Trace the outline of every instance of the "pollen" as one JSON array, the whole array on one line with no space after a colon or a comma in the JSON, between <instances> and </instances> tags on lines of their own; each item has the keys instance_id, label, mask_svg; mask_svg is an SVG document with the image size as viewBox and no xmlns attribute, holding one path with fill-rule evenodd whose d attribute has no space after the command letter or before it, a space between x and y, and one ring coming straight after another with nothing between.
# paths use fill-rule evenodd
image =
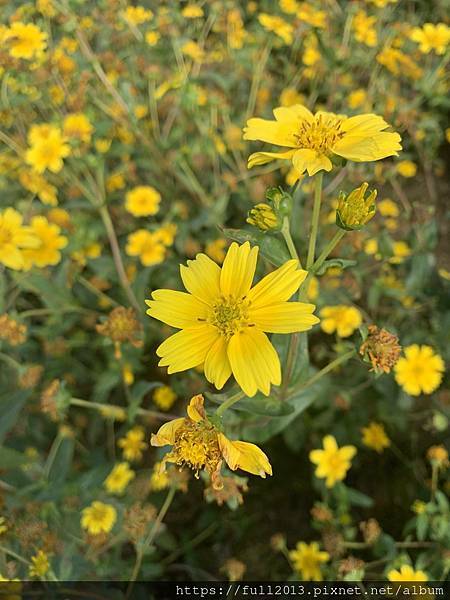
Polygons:
<instances>
[{"instance_id":1,"label":"pollen","mask_svg":"<svg viewBox=\"0 0 450 600\"><path fill-rule=\"evenodd\" d=\"M224 337L228 339L238 331L249 325L248 320L248 312L249 302L242 298L237 299L232 296L226 297L222 296L212 307L212 313L210 317L209 322L216 327Z\"/></svg>"},{"instance_id":2,"label":"pollen","mask_svg":"<svg viewBox=\"0 0 450 600\"><path fill-rule=\"evenodd\" d=\"M172 451L170 453L169 461L174 462L181 467L186 466L194 471L197 479L200 470L205 469L211 474L215 472L222 459L217 437L217 431L212 425L204 421L198 422L186 421L184 425L178 431Z\"/></svg>"},{"instance_id":3,"label":"pollen","mask_svg":"<svg viewBox=\"0 0 450 600\"><path fill-rule=\"evenodd\" d=\"M294 136L299 147L315 150L321 153L326 153L342 138L344 134L341 130L343 119L338 117L327 118L325 121L321 114L311 122L306 121L302 121L298 131Z\"/></svg>"}]
</instances>

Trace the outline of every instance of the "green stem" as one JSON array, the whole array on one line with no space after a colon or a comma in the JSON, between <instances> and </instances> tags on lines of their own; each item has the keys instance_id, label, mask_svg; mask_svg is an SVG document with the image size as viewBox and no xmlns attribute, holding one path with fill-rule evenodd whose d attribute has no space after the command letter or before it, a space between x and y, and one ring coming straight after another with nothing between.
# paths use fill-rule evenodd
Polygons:
<instances>
[{"instance_id":1,"label":"green stem","mask_svg":"<svg viewBox=\"0 0 450 600\"><path fill-rule=\"evenodd\" d=\"M314 263L314 258L319 222L322 192L323 173L319 172L316 176L315 183L315 188L313 209L310 238L309 243L306 267L308 271Z\"/></svg>"},{"instance_id":2,"label":"green stem","mask_svg":"<svg viewBox=\"0 0 450 600\"><path fill-rule=\"evenodd\" d=\"M291 395L292 396L296 395L298 392L311 386L314 384L324 376L333 370L341 364L348 361L351 358L356 355L356 349L353 349L338 357L330 363L325 367L313 375L313 376L296 388L293 389Z\"/></svg>"},{"instance_id":3,"label":"green stem","mask_svg":"<svg viewBox=\"0 0 450 600\"><path fill-rule=\"evenodd\" d=\"M320 268L326 259L329 255L339 243L342 239L346 232L345 230L339 229L324 249L312 266L310 270L312 273L316 273Z\"/></svg>"},{"instance_id":4,"label":"green stem","mask_svg":"<svg viewBox=\"0 0 450 600\"><path fill-rule=\"evenodd\" d=\"M217 408L216 413L217 416L222 416L224 412L234 404L244 397L245 394L241 391L240 391L233 395L225 401Z\"/></svg>"},{"instance_id":5,"label":"green stem","mask_svg":"<svg viewBox=\"0 0 450 600\"><path fill-rule=\"evenodd\" d=\"M14 369L20 371L22 367L21 367L20 363L8 355L3 353L0 353L0 359L8 364Z\"/></svg>"},{"instance_id":6,"label":"green stem","mask_svg":"<svg viewBox=\"0 0 450 600\"><path fill-rule=\"evenodd\" d=\"M293 241L290 231L290 226L289 219L286 215L283 220L281 231L287 246L292 259L296 259L299 263L299 267L302 268L301 262Z\"/></svg>"},{"instance_id":7,"label":"green stem","mask_svg":"<svg viewBox=\"0 0 450 600\"><path fill-rule=\"evenodd\" d=\"M106 404L98 403L93 401L89 401L77 398L71 398L70 405L77 406L90 409L97 410L101 412L110 409L118 413L121 411L126 412L126 408L119 406L110 404ZM163 413L156 411L152 411L141 408L137 408L137 414L144 416L153 418L157 418L168 421L176 418L178 416L167 413Z\"/></svg>"}]
</instances>

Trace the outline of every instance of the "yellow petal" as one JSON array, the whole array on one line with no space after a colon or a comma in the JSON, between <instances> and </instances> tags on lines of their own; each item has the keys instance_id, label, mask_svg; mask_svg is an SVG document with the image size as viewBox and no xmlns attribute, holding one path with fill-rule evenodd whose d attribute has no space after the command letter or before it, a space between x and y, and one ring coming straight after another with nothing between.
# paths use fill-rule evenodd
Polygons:
<instances>
[{"instance_id":1,"label":"yellow petal","mask_svg":"<svg viewBox=\"0 0 450 600\"><path fill-rule=\"evenodd\" d=\"M254 276L258 253L258 246L251 247L248 241L239 246L235 241L229 248L222 267L220 279L220 286L222 294L226 296L232 296L236 298L241 298L247 295L250 289Z\"/></svg>"},{"instance_id":2,"label":"yellow petal","mask_svg":"<svg viewBox=\"0 0 450 600\"><path fill-rule=\"evenodd\" d=\"M176 433L180 427L184 424L185 420L184 418L178 418L163 424L159 429L156 434L152 434L151 439L151 445L158 447L168 445L174 445Z\"/></svg>"},{"instance_id":3,"label":"yellow petal","mask_svg":"<svg viewBox=\"0 0 450 600\"><path fill-rule=\"evenodd\" d=\"M195 422L198 422L206 419L206 413L204 409L204 397L200 394L195 396L191 399L187 408L187 413L190 419Z\"/></svg>"},{"instance_id":4,"label":"yellow petal","mask_svg":"<svg viewBox=\"0 0 450 600\"><path fill-rule=\"evenodd\" d=\"M257 309L249 310L249 317L250 321L263 331L270 333L290 333L309 330L314 325L318 323L319 319L311 313L315 310L316 305L298 302L282 302Z\"/></svg>"},{"instance_id":5,"label":"yellow petal","mask_svg":"<svg viewBox=\"0 0 450 600\"><path fill-rule=\"evenodd\" d=\"M7 267L16 270L21 270L24 266L24 259L23 255L17 247L12 244L2 244L2 254L0 258L0 263L2 263Z\"/></svg>"},{"instance_id":6,"label":"yellow petal","mask_svg":"<svg viewBox=\"0 0 450 600\"><path fill-rule=\"evenodd\" d=\"M265 478L267 474L272 475L272 469L267 456L258 446L247 442L239 441L231 441L222 434L219 434L218 439L219 444L222 454L230 469L234 471L238 468L248 472Z\"/></svg>"},{"instance_id":7,"label":"yellow petal","mask_svg":"<svg viewBox=\"0 0 450 600\"><path fill-rule=\"evenodd\" d=\"M277 153L273 152L257 152L250 155L248 159L248 165L247 165L249 169L253 167L265 164L274 160L282 159L286 159L291 160L296 151L294 150L289 151Z\"/></svg>"},{"instance_id":8,"label":"yellow petal","mask_svg":"<svg viewBox=\"0 0 450 600\"><path fill-rule=\"evenodd\" d=\"M252 309L269 305L274 303L287 301L297 290L308 274L306 271L298 269L298 261L294 259L288 261L283 265L271 273L267 275L249 291L248 298L251 302Z\"/></svg>"},{"instance_id":9,"label":"yellow petal","mask_svg":"<svg viewBox=\"0 0 450 600\"><path fill-rule=\"evenodd\" d=\"M274 348L265 334L254 327L248 327L237 333L230 339L227 352L233 374L237 382L247 396L252 397L259 390L267 396L270 392L270 384L281 385L281 370L279 358Z\"/></svg>"},{"instance_id":10,"label":"yellow petal","mask_svg":"<svg viewBox=\"0 0 450 600\"><path fill-rule=\"evenodd\" d=\"M277 121L289 123L291 126L294 125L294 133L298 127L300 121L306 121L311 124L314 120L314 116L305 106L298 104L287 107L279 107L273 110L273 113Z\"/></svg>"},{"instance_id":11,"label":"yellow petal","mask_svg":"<svg viewBox=\"0 0 450 600\"><path fill-rule=\"evenodd\" d=\"M181 328L196 327L199 323L199 319L205 320L207 315L207 305L191 295L186 293L172 290L162 290L157 290L152 293L152 299L145 301L149 308L147 314L173 327Z\"/></svg>"},{"instance_id":12,"label":"yellow petal","mask_svg":"<svg viewBox=\"0 0 450 600\"><path fill-rule=\"evenodd\" d=\"M161 359L158 366L168 366L168 372L169 374L195 367L203 363L211 347L215 342L219 334L214 327L207 325L202 325L195 328L184 329L171 336L166 340L157 348L156 353Z\"/></svg>"},{"instance_id":13,"label":"yellow petal","mask_svg":"<svg viewBox=\"0 0 450 600\"><path fill-rule=\"evenodd\" d=\"M292 159L292 163L299 173L303 173L306 169L309 176L312 176L321 170L330 171L332 168L332 164L329 158L325 155L311 149L299 149L294 155Z\"/></svg>"},{"instance_id":14,"label":"yellow petal","mask_svg":"<svg viewBox=\"0 0 450 600\"><path fill-rule=\"evenodd\" d=\"M351 135L358 135L370 133L370 132L375 133L383 130L390 126L386 123L382 117L374 114L362 114L344 120L341 125L341 130Z\"/></svg>"},{"instance_id":15,"label":"yellow petal","mask_svg":"<svg viewBox=\"0 0 450 600\"><path fill-rule=\"evenodd\" d=\"M207 354L204 366L204 373L207 380L215 385L217 389L221 390L231 374L231 368L227 354L227 342L224 336L220 336L216 341Z\"/></svg>"},{"instance_id":16,"label":"yellow petal","mask_svg":"<svg viewBox=\"0 0 450 600\"><path fill-rule=\"evenodd\" d=\"M220 296L220 267L205 254L198 254L195 260L187 260L187 266L180 265L181 278L186 289L198 299L210 305Z\"/></svg>"},{"instance_id":17,"label":"yellow petal","mask_svg":"<svg viewBox=\"0 0 450 600\"><path fill-rule=\"evenodd\" d=\"M340 141L336 143L332 150L336 154L345 158L356 162L380 160L389 156L396 156L402 148L400 143L401 139L398 133L384 132L378 132L376 133L370 133L369 137L364 135L345 135Z\"/></svg>"},{"instance_id":18,"label":"yellow petal","mask_svg":"<svg viewBox=\"0 0 450 600\"><path fill-rule=\"evenodd\" d=\"M295 125L288 122L282 122L267 120L259 118L252 118L247 121L247 125L244 129L243 140L257 140L280 146L292 147L296 147L297 143L293 134L296 132Z\"/></svg>"},{"instance_id":19,"label":"yellow petal","mask_svg":"<svg viewBox=\"0 0 450 600\"><path fill-rule=\"evenodd\" d=\"M333 435L328 435L324 437L323 442L323 446L326 451L335 451L339 448L338 447L336 440Z\"/></svg>"}]
</instances>

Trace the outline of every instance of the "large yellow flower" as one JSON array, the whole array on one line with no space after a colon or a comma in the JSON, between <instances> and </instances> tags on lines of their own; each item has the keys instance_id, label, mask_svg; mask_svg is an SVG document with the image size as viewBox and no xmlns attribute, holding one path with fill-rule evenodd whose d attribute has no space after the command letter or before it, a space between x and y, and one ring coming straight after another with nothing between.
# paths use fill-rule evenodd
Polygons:
<instances>
[{"instance_id":1,"label":"large yellow flower","mask_svg":"<svg viewBox=\"0 0 450 600\"><path fill-rule=\"evenodd\" d=\"M28 270L34 265L41 268L46 266L58 264L61 260L61 249L67 246L68 242L67 237L60 235L61 230L58 225L51 223L43 216L37 216L32 219L30 228L38 241L38 245L34 248L23 250L24 269Z\"/></svg>"},{"instance_id":2,"label":"large yellow flower","mask_svg":"<svg viewBox=\"0 0 450 600\"><path fill-rule=\"evenodd\" d=\"M161 359L159 365L168 367L168 373L174 373L203 365L205 377L220 390L232 374L247 396L252 397L259 390L269 396L271 383L278 386L281 382L281 371L279 358L266 333L289 333L308 330L320 320L313 315L315 305L288 301L306 277L306 271L299 270L297 260L291 260L265 277L252 288L259 247L253 247L247 242L240 246L235 243L231 245L221 268L206 255L200 254L186 266L181 266L181 277L188 293L171 290L156 290L146 302L150 308L146 313L173 327L182 329L160 344L156 352Z\"/></svg>"},{"instance_id":3,"label":"large yellow flower","mask_svg":"<svg viewBox=\"0 0 450 600\"><path fill-rule=\"evenodd\" d=\"M444 54L450 41L450 28L444 23L437 23L436 25L431 23L425 23L422 28L418 27L413 27L410 37L411 40L420 44L419 49L422 53L427 54L433 51L437 54L442 55Z\"/></svg>"},{"instance_id":4,"label":"large yellow flower","mask_svg":"<svg viewBox=\"0 0 450 600\"><path fill-rule=\"evenodd\" d=\"M44 51L47 45L47 34L39 29L37 26L31 23L27 24L18 21L13 23L8 31L6 36L9 41L9 53L12 57L16 58L33 59Z\"/></svg>"},{"instance_id":5,"label":"large yellow flower","mask_svg":"<svg viewBox=\"0 0 450 600\"><path fill-rule=\"evenodd\" d=\"M260 448L253 444L241 441L231 441L208 419L204 407L204 400L202 395L197 395L192 398L187 408L187 418L179 418L166 423L151 437L151 445L157 447L171 445L172 449L163 459L160 470L164 470L167 462L172 462L182 467L186 466L195 471L197 477L200 470L204 469L209 473L214 486L219 490L222 486L220 471L224 460L231 470L241 469L264 478L272 473L272 468L266 455Z\"/></svg>"},{"instance_id":6,"label":"large yellow flower","mask_svg":"<svg viewBox=\"0 0 450 600\"><path fill-rule=\"evenodd\" d=\"M399 570L392 570L388 572L387 576L388 580L393 582L404 581L408 582L415 581L419 581L424 582L428 581L427 575L424 571L420 570L415 571L410 565L402 565Z\"/></svg>"},{"instance_id":7,"label":"large yellow flower","mask_svg":"<svg viewBox=\"0 0 450 600\"><path fill-rule=\"evenodd\" d=\"M10 206L0 213L0 263L11 269L19 270L24 267L24 261L23 250L26 248L32 248L39 245L39 241L34 234L30 227L22 226L22 215Z\"/></svg>"},{"instance_id":8,"label":"large yellow flower","mask_svg":"<svg viewBox=\"0 0 450 600\"><path fill-rule=\"evenodd\" d=\"M417 396L421 393L430 394L439 387L445 370L444 363L440 355L436 354L430 346L413 344L404 349L405 357L400 358L395 366L395 377L398 384L404 389L407 394Z\"/></svg>"},{"instance_id":9,"label":"large yellow flower","mask_svg":"<svg viewBox=\"0 0 450 600\"><path fill-rule=\"evenodd\" d=\"M279 159L289 159L299 174L306 172L311 176L321 170L330 171L332 167L331 156L336 155L357 162L374 161L398 154L401 139L398 133L384 131L390 126L381 117L374 114L365 114L347 118L346 116L322 111L313 114L304 106L299 104L289 107L280 107L273 110L275 121L258 118L253 118L247 121L247 125L244 129L244 140L258 140L290 149L279 153L267 152L258 152L251 155L248 160L248 168Z\"/></svg>"}]
</instances>

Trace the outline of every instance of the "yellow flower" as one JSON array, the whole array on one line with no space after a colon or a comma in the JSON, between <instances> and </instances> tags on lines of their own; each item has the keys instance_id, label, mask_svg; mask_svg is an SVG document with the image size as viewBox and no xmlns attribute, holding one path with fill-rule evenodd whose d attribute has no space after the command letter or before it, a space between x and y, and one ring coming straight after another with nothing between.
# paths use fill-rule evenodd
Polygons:
<instances>
[{"instance_id":1,"label":"yellow flower","mask_svg":"<svg viewBox=\"0 0 450 600\"><path fill-rule=\"evenodd\" d=\"M439 467L446 468L449 464L449 455L447 449L442 445L434 445L429 448L427 452L427 457L430 462L435 465Z\"/></svg>"},{"instance_id":2,"label":"yellow flower","mask_svg":"<svg viewBox=\"0 0 450 600\"><path fill-rule=\"evenodd\" d=\"M167 488L170 483L170 479L168 474L165 470L161 462L157 462L154 466L150 478L150 486L151 490L156 492Z\"/></svg>"},{"instance_id":3,"label":"yellow flower","mask_svg":"<svg viewBox=\"0 0 450 600\"><path fill-rule=\"evenodd\" d=\"M297 0L279 0L279 5L281 10L286 13L289 14L295 14L299 8Z\"/></svg>"},{"instance_id":4,"label":"yellow flower","mask_svg":"<svg viewBox=\"0 0 450 600\"><path fill-rule=\"evenodd\" d=\"M158 407L162 410L169 410L173 405L177 397L175 393L170 386L161 386L156 389L153 394L153 400Z\"/></svg>"},{"instance_id":5,"label":"yellow flower","mask_svg":"<svg viewBox=\"0 0 450 600\"><path fill-rule=\"evenodd\" d=\"M271 230L279 230L281 227L281 220L275 212L272 206L266 203L257 203L249 212L246 222L252 225L258 229L264 232Z\"/></svg>"},{"instance_id":6,"label":"yellow flower","mask_svg":"<svg viewBox=\"0 0 450 600\"><path fill-rule=\"evenodd\" d=\"M154 234L157 240L159 240L164 246L168 247L173 245L174 239L177 232L177 225L172 223L167 223L155 230Z\"/></svg>"},{"instance_id":7,"label":"yellow flower","mask_svg":"<svg viewBox=\"0 0 450 600\"><path fill-rule=\"evenodd\" d=\"M422 69L407 55L402 52L398 49L386 45L377 56L377 61L388 69L392 73L397 76L402 75L409 77L414 80L419 79L423 73Z\"/></svg>"},{"instance_id":8,"label":"yellow flower","mask_svg":"<svg viewBox=\"0 0 450 600\"><path fill-rule=\"evenodd\" d=\"M302 2L299 6L297 14L298 18L303 21L314 27L321 28L326 27L327 19L327 15L326 11L322 10L316 10L307 2Z\"/></svg>"},{"instance_id":9,"label":"yellow flower","mask_svg":"<svg viewBox=\"0 0 450 600\"><path fill-rule=\"evenodd\" d=\"M43 173L47 168L55 173L59 172L63 167L63 158L67 157L70 153L70 148L66 142L66 138L62 136L60 129L54 126L45 124L41 125L32 126L28 136L30 147L26 152L25 157L26 162L32 166L38 173Z\"/></svg>"},{"instance_id":10,"label":"yellow flower","mask_svg":"<svg viewBox=\"0 0 450 600\"><path fill-rule=\"evenodd\" d=\"M143 451L147 449L148 445L144 440L145 434L142 427L136 426L129 430L124 437L119 439L117 443L120 448L122 448L124 457L127 461L138 461L142 459Z\"/></svg>"},{"instance_id":11,"label":"yellow flower","mask_svg":"<svg viewBox=\"0 0 450 600\"><path fill-rule=\"evenodd\" d=\"M126 193L126 200L125 207L128 212L137 217L155 215L159 209L159 204L161 200L161 196L157 190L151 186L138 186Z\"/></svg>"},{"instance_id":12,"label":"yellow flower","mask_svg":"<svg viewBox=\"0 0 450 600\"><path fill-rule=\"evenodd\" d=\"M331 558L327 552L319 550L319 545L316 541L309 544L303 542L298 542L295 550L291 550L289 553L290 560L291 560L296 571L299 572L303 580L308 581L323 581L323 576L321 570L321 564L326 562Z\"/></svg>"},{"instance_id":13,"label":"yellow flower","mask_svg":"<svg viewBox=\"0 0 450 600\"><path fill-rule=\"evenodd\" d=\"M190 40L185 43L181 46L181 51L188 56L193 60L199 62L203 60L204 56L204 52L197 42L193 41L194 40Z\"/></svg>"},{"instance_id":14,"label":"yellow flower","mask_svg":"<svg viewBox=\"0 0 450 600\"><path fill-rule=\"evenodd\" d=\"M382 8L386 7L389 3L395 3L399 0L368 0L378 8Z\"/></svg>"},{"instance_id":15,"label":"yellow flower","mask_svg":"<svg viewBox=\"0 0 450 600\"><path fill-rule=\"evenodd\" d=\"M22 216L14 209L10 207L0 213L0 263L7 267L18 271L24 267L23 249L32 248L37 246L39 242L31 228L22 225Z\"/></svg>"},{"instance_id":16,"label":"yellow flower","mask_svg":"<svg viewBox=\"0 0 450 600\"><path fill-rule=\"evenodd\" d=\"M399 359L394 369L396 382L410 395L417 396L423 393L430 394L439 387L445 370L444 363L440 355L434 353L434 349L427 345L421 345L414 344L404 348L405 356Z\"/></svg>"},{"instance_id":17,"label":"yellow flower","mask_svg":"<svg viewBox=\"0 0 450 600\"><path fill-rule=\"evenodd\" d=\"M124 177L122 173L117 172L110 175L106 180L106 190L109 192L113 192L125 188L125 181Z\"/></svg>"},{"instance_id":18,"label":"yellow flower","mask_svg":"<svg viewBox=\"0 0 450 600\"><path fill-rule=\"evenodd\" d=\"M375 201L377 194L377 190L372 190L366 198L365 194L368 188L368 183L364 183L347 195L341 191L338 200L338 205L336 211L336 224L344 230L355 230L360 229L372 219L376 212Z\"/></svg>"},{"instance_id":19,"label":"yellow flower","mask_svg":"<svg viewBox=\"0 0 450 600\"><path fill-rule=\"evenodd\" d=\"M400 214L399 208L395 202L389 198L385 198L377 203L377 207L380 214L384 217L390 217L397 218Z\"/></svg>"},{"instance_id":20,"label":"yellow flower","mask_svg":"<svg viewBox=\"0 0 450 600\"><path fill-rule=\"evenodd\" d=\"M74 113L66 116L63 125L63 134L69 138L75 138L85 143L89 143L93 131L93 127L88 118L82 113Z\"/></svg>"},{"instance_id":21,"label":"yellow flower","mask_svg":"<svg viewBox=\"0 0 450 600\"><path fill-rule=\"evenodd\" d=\"M41 268L51 265L55 265L59 263L61 259L61 254L60 250L68 245L68 238L60 234L61 230L58 225L51 223L43 216L37 216L32 219L30 228L35 237L38 241L38 245L33 248L23 250L24 268L28 270L33 265Z\"/></svg>"},{"instance_id":22,"label":"yellow flower","mask_svg":"<svg viewBox=\"0 0 450 600\"><path fill-rule=\"evenodd\" d=\"M186 18L195 18L202 17L204 13L202 8L200 6L193 4L187 4L183 9L181 14Z\"/></svg>"},{"instance_id":23,"label":"yellow flower","mask_svg":"<svg viewBox=\"0 0 450 600\"><path fill-rule=\"evenodd\" d=\"M272 469L268 459L264 452L254 444L241 441L231 441L208 420L204 407L204 400L202 395L197 395L192 398L187 408L187 417L173 420L162 425L156 434L151 436L151 445L159 447L169 445L173 448L164 457L161 465L163 470L167 462L174 463L181 467L186 466L194 471L197 478L200 470L206 470L210 476L214 486L219 489L223 486L220 474L223 459L231 470L241 469L264 478L272 473Z\"/></svg>"},{"instance_id":24,"label":"yellow flower","mask_svg":"<svg viewBox=\"0 0 450 600\"><path fill-rule=\"evenodd\" d=\"M363 436L362 440L365 445L379 453L382 453L384 449L390 446L390 441L386 433L383 425L375 422L371 422L368 426L362 428L362 432Z\"/></svg>"},{"instance_id":25,"label":"yellow flower","mask_svg":"<svg viewBox=\"0 0 450 600\"><path fill-rule=\"evenodd\" d=\"M350 93L347 99L348 106L352 109L358 108L364 105L367 99L367 94L366 90L360 88Z\"/></svg>"},{"instance_id":26,"label":"yellow flower","mask_svg":"<svg viewBox=\"0 0 450 600\"><path fill-rule=\"evenodd\" d=\"M290 45L293 41L293 36L294 30L293 26L282 18L278 16L272 15L265 13L261 13L258 15L258 19L261 25L267 30L273 32L277 35L283 40L285 44Z\"/></svg>"},{"instance_id":27,"label":"yellow flower","mask_svg":"<svg viewBox=\"0 0 450 600\"><path fill-rule=\"evenodd\" d=\"M123 13L124 19L134 26L137 26L149 21L153 18L153 12L150 10L148 10L141 6L128 6Z\"/></svg>"},{"instance_id":28,"label":"yellow flower","mask_svg":"<svg viewBox=\"0 0 450 600\"><path fill-rule=\"evenodd\" d=\"M370 47L376 46L378 41L377 37L377 33L374 27L377 20L377 16L369 16L363 11L361 10L354 16L352 24L355 32L355 38L356 40L365 44Z\"/></svg>"},{"instance_id":29,"label":"yellow flower","mask_svg":"<svg viewBox=\"0 0 450 600\"><path fill-rule=\"evenodd\" d=\"M7 32L6 37L9 42L9 55L15 58L33 59L44 51L47 45L47 34L39 29L35 24L25 24L16 20L11 26Z\"/></svg>"},{"instance_id":30,"label":"yellow flower","mask_svg":"<svg viewBox=\"0 0 450 600\"><path fill-rule=\"evenodd\" d=\"M128 462L121 462L114 466L111 472L105 480L104 485L106 489L109 493L116 494L122 494L129 483L135 476L135 472L131 470Z\"/></svg>"},{"instance_id":31,"label":"yellow flower","mask_svg":"<svg viewBox=\"0 0 450 600\"><path fill-rule=\"evenodd\" d=\"M284 107L289 107L298 104L302 103L304 100L304 95L296 91L295 88L289 88L284 88L280 96L280 105Z\"/></svg>"},{"instance_id":32,"label":"yellow flower","mask_svg":"<svg viewBox=\"0 0 450 600\"><path fill-rule=\"evenodd\" d=\"M402 241L397 241L393 243L392 248L394 256L390 258L389 262L393 264L399 264L403 262L405 258L411 255L411 249L406 242Z\"/></svg>"},{"instance_id":33,"label":"yellow flower","mask_svg":"<svg viewBox=\"0 0 450 600\"><path fill-rule=\"evenodd\" d=\"M305 107L299 104L289 107L280 107L273 110L276 121L254 118L247 121L247 125L244 129L244 140L258 140L277 145L292 148L281 153L259 152L252 154L248 160L248 168L279 159L289 159L300 175L306 171L311 176L321 170L331 171L332 167L331 156L336 155L356 162L375 161L394 155L401 149L399 134L383 131L389 126L381 117L373 114L364 114L348 118L342 115L320 111L314 115Z\"/></svg>"},{"instance_id":34,"label":"yellow flower","mask_svg":"<svg viewBox=\"0 0 450 600\"><path fill-rule=\"evenodd\" d=\"M328 434L323 440L323 449L312 450L309 455L311 462L317 466L315 473L316 477L326 479L325 483L326 487L330 488L334 486L337 482L345 479L347 472L351 466L351 459L355 456L357 449L351 445L339 448L335 438Z\"/></svg>"},{"instance_id":35,"label":"yellow flower","mask_svg":"<svg viewBox=\"0 0 450 600\"><path fill-rule=\"evenodd\" d=\"M50 568L50 564L48 555L44 551L39 550L36 555L31 557L31 564L29 568L29 575L36 577L44 577L48 572Z\"/></svg>"},{"instance_id":36,"label":"yellow flower","mask_svg":"<svg viewBox=\"0 0 450 600\"><path fill-rule=\"evenodd\" d=\"M422 514L426 511L427 505L426 503L420 500L415 500L411 506L411 510L417 514Z\"/></svg>"},{"instance_id":37,"label":"yellow flower","mask_svg":"<svg viewBox=\"0 0 450 600\"><path fill-rule=\"evenodd\" d=\"M206 244L205 248L205 252L207 256L208 256L212 259L219 264L222 264L225 258L226 254L225 250L228 242L223 238L219 238Z\"/></svg>"},{"instance_id":38,"label":"yellow flower","mask_svg":"<svg viewBox=\"0 0 450 600\"><path fill-rule=\"evenodd\" d=\"M152 266L163 262L166 252L166 248L161 242L159 236L144 229L140 229L128 236L126 248L126 252L128 256L139 256L141 263L145 266Z\"/></svg>"},{"instance_id":39,"label":"yellow flower","mask_svg":"<svg viewBox=\"0 0 450 600\"><path fill-rule=\"evenodd\" d=\"M429 52L434 51L440 55L444 54L447 46L450 41L450 28L444 23L439 23L435 25L430 23L425 23L422 28L417 27L413 28L410 37L411 40L420 44L419 49L422 53L428 54Z\"/></svg>"},{"instance_id":40,"label":"yellow flower","mask_svg":"<svg viewBox=\"0 0 450 600\"><path fill-rule=\"evenodd\" d=\"M200 254L186 266L180 266L182 280L189 293L170 290L156 290L146 302L149 307L147 314L181 330L162 343L156 351L160 359L159 366L168 366L168 373L179 372L202 365L208 380L220 390L232 374L247 396L253 397L259 389L266 397L270 392L270 384L279 385L281 381L281 369L278 355L265 333L289 333L308 330L319 321L312 313L315 305L288 301L306 277L306 272L298 269L298 262L292 259L265 277L252 288L259 248L246 243L240 246L235 243L231 245L221 268L204 254Z\"/></svg>"},{"instance_id":41,"label":"yellow flower","mask_svg":"<svg viewBox=\"0 0 450 600\"><path fill-rule=\"evenodd\" d=\"M95 501L90 505L82 510L81 526L88 531L89 534L93 535L97 535L101 533L109 533L112 529L117 519L117 512L114 506L99 501Z\"/></svg>"},{"instance_id":42,"label":"yellow flower","mask_svg":"<svg viewBox=\"0 0 450 600\"><path fill-rule=\"evenodd\" d=\"M57 193L57 188L46 181L44 177L38 173L30 169L21 171L19 178L20 183L28 190L34 194L36 194L43 203L48 205L55 206L58 204Z\"/></svg>"},{"instance_id":43,"label":"yellow flower","mask_svg":"<svg viewBox=\"0 0 450 600\"><path fill-rule=\"evenodd\" d=\"M321 323L321 327L324 332L328 334L332 334L336 331L337 335L342 338L351 336L356 329L361 325L362 319L360 311L355 307L343 305L337 305L333 306L326 306L319 312L322 319Z\"/></svg>"},{"instance_id":44,"label":"yellow flower","mask_svg":"<svg viewBox=\"0 0 450 600\"><path fill-rule=\"evenodd\" d=\"M4 517L0 517L0 536L8 531L8 527L6 523L6 521Z\"/></svg>"},{"instance_id":45,"label":"yellow flower","mask_svg":"<svg viewBox=\"0 0 450 600\"><path fill-rule=\"evenodd\" d=\"M417 165L413 162L408 160L404 160L397 163L396 168L397 172L401 175L406 178L410 178L415 176L417 171Z\"/></svg>"},{"instance_id":46,"label":"yellow flower","mask_svg":"<svg viewBox=\"0 0 450 600\"><path fill-rule=\"evenodd\" d=\"M155 46L159 40L161 36L160 32L154 31L150 31L145 34L145 39L147 43L151 46Z\"/></svg>"},{"instance_id":47,"label":"yellow flower","mask_svg":"<svg viewBox=\"0 0 450 600\"><path fill-rule=\"evenodd\" d=\"M420 570L416 571L409 565L402 565L399 570L392 570L388 572L387 576L388 580L393 582L404 581L408 582L415 581L419 581L424 582L428 581L427 574Z\"/></svg>"}]
</instances>

